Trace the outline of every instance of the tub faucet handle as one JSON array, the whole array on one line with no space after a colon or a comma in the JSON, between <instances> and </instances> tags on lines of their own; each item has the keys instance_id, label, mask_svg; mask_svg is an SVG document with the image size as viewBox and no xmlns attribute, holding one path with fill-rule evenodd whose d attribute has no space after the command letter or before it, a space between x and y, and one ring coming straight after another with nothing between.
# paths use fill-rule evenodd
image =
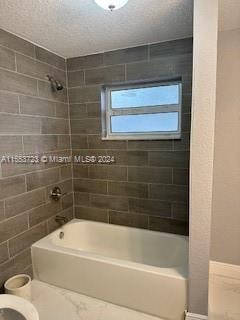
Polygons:
<instances>
[{"instance_id":1,"label":"tub faucet handle","mask_svg":"<svg viewBox=\"0 0 240 320\"><path fill-rule=\"evenodd\" d=\"M53 200L57 201L61 199L61 197L62 197L67 193L62 193L61 189L59 187L55 187L51 190L50 195L50 196Z\"/></svg>"}]
</instances>

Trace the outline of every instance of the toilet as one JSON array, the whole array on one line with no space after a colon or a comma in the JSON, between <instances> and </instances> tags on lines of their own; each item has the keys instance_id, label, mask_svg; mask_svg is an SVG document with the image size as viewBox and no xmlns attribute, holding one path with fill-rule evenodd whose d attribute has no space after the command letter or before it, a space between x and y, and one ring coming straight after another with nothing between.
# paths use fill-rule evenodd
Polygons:
<instances>
[{"instance_id":1,"label":"toilet","mask_svg":"<svg viewBox=\"0 0 240 320\"><path fill-rule=\"evenodd\" d=\"M33 304L26 300L20 297L12 295L6 294L1 294L0 297L0 320L39 320L39 316L37 311Z\"/></svg>"}]
</instances>

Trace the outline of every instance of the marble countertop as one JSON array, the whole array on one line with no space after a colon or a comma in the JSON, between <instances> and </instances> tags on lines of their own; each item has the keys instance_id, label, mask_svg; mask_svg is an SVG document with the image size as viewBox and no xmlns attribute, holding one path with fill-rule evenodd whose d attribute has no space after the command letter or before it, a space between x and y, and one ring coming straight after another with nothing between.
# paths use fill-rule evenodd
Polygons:
<instances>
[{"instance_id":1,"label":"marble countertop","mask_svg":"<svg viewBox=\"0 0 240 320\"><path fill-rule=\"evenodd\" d=\"M39 312L40 320L80 320L78 319L85 320L161 320L161 319L138 312L118 306L99 300L92 298L67 290L52 286L36 280L32 280L32 302Z\"/></svg>"}]
</instances>

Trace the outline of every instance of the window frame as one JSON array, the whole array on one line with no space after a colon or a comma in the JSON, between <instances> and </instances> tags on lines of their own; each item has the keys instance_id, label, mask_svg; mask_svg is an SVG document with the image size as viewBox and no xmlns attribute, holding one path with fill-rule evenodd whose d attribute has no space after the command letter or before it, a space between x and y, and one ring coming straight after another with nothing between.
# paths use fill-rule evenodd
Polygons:
<instances>
[{"instance_id":1,"label":"window frame","mask_svg":"<svg viewBox=\"0 0 240 320\"><path fill-rule=\"evenodd\" d=\"M165 140L176 139L176 140L181 138L182 112L182 80L167 80L165 81L155 81L133 82L123 83L111 85L106 85L102 86L101 93L101 112L102 134L102 140ZM113 109L111 105L111 93L112 91L141 88L176 85L176 83L179 87L179 104L158 105L154 106L139 107L117 108ZM160 114L158 113L167 113L174 112L178 112L178 131L171 131L136 133L115 133L111 132L111 116L126 115L151 114L155 113Z\"/></svg>"}]
</instances>

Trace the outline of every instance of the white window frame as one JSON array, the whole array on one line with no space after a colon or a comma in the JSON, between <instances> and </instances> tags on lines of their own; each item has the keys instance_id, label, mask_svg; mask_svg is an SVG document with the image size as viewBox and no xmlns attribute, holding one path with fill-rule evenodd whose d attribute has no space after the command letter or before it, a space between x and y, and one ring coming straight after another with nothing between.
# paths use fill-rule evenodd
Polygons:
<instances>
[{"instance_id":1,"label":"white window frame","mask_svg":"<svg viewBox=\"0 0 240 320\"><path fill-rule=\"evenodd\" d=\"M174 81L159 81L149 82L127 83L115 85L106 85L102 87L101 94L101 109L102 131L102 140L160 140L181 139L181 130L182 108L182 84L180 80ZM141 88L175 85L177 84L179 87L179 104L165 105L159 105L148 107L140 107L120 108L112 109L111 104L111 92L119 90ZM178 112L178 131L155 132L133 133L115 133L111 132L111 116L116 115L131 115L144 114L163 113L166 112L166 113L173 112Z\"/></svg>"}]
</instances>

